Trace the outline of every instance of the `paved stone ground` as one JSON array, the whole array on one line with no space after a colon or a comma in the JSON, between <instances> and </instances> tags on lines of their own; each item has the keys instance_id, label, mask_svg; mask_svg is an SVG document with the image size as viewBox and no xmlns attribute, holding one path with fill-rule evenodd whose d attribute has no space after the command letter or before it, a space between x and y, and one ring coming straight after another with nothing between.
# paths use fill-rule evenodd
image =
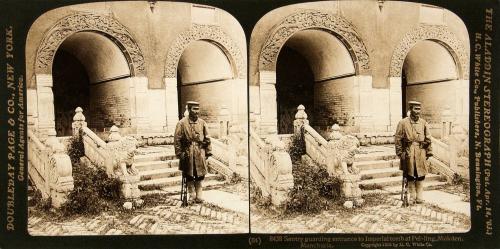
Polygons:
<instances>
[{"instance_id":1,"label":"paved stone ground","mask_svg":"<svg viewBox=\"0 0 500 249\"><path fill-rule=\"evenodd\" d=\"M115 235L148 234L217 234L240 233L248 233L248 223L249 219L248 214L220 207L211 203L193 204L186 208L180 207L181 203L178 195L169 196L161 193L158 203L151 207L146 207L130 211L116 212L111 215L104 213L90 217L88 215L69 218L63 218L55 219L53 215L41 213L40 211L35 212L31 212L28 222L28 232L33 236L42 235L54 236L77 235ZM239 189L244 188L232 185L223 187L222 189ZM245 205L248 207L248 200Z\"/></svg>"},{"instance_id":2,"label":"paved stone ground","mask_svg":"<svg viewBox=\"0 0 500 249\"><path fill-rule=\"evenodd\" d=\"M252 206L251 227L251 233L456 233L469 231L470 225L470 217L466 215L446 210L427 203L414 205L406 208L401 207L402 203L397 197L386 195L375 198L375 203L372 202L363 207L357 209L347 210L340 206L336 207L336 210L328 210L316 215L309 215L305 214L285 216L279 215L272 216L256 209Z\"/></svg>"}]
</instances>

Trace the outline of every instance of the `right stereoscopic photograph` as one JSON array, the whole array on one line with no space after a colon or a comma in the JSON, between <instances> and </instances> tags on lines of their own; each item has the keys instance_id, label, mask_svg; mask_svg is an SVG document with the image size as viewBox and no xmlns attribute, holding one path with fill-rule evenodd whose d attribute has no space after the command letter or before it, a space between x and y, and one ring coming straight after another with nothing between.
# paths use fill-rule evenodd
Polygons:
<instances>
[{"instance_id":1,"label":"right stereoscopic photograph","mask_svg":"<svg viewBox=\"0 0 500 249\"><path fill-rule=\"evenodd\" d=\"M250 147L250 219L251 233L464 233L470 229L469 146L469 68L470 47L467 28L458 16L447 9L425 4L388 1L326 1L295 4L277 8L263 15L252 31L249 47Z\"/></svg>"}]
</instances>

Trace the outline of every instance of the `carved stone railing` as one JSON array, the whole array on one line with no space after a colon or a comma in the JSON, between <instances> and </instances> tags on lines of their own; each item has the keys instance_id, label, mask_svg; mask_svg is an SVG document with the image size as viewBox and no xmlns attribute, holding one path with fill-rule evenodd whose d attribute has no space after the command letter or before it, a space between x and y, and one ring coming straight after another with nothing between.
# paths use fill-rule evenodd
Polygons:
<instances>
[{"instance_id":1,"label":"carved stone railing","mask_svg":"<svg viewBox=\"0 0 500 249\"><path fill-rule=\"evenodd\" d=\"M87 126L82 108L78 107L75 111L76 113L73 120L73 135L82 140L84 145L85 155L92 164L105 170L109 177L118 177L122 182L122 186L121 193L125 199L140 199L140 191L137 187L140 180L140 176L133 165L133 159L136 148L137 142L135 138L129 136L123 137L120 135L119 130L116 126L111 127L107 143L99 137L91 130Z\"/></svg>"},{"instance_id":2,"label":"carved stone railing","mask_svg":"<svg viewBox=\"0 0 500 249\"><path fill-rule=\"evenodd\" d=\"M270 196L273 204L277 206L281 205L286 200L288 191L293 187L292 162L290 156L286 151L284 144L280 141L278 137L272 135L263 140L250 128L250 167L251 179L261 190L264 197Z\"/></svg>"},{"instance_id":3,"label":"carved stone railing","mask_svg":"<svg viewBox=\"0 0 500 249\"><path fill-rule=\"evenodd\" d=\"M64 147L58 140L56 137L55 130L51 132L49 130L49 136L45 142L40 141L34 132L29 128L27 132L28 136L28 173L36 189L40 190L43 198L51 198L51 205L57 208L61 206L61 204L65 202L68 194L74 187L74 181L72 175L72 167L70 158L65 152Z\"/></svg>"},{"instance_id":4,"label":"carved stone railing","mask_svg":"<svg viewBox=\"0 0 500 249\"><path fill-rule=\"evenodd\" d=\"M361 205L364 201L361 197L361 191L359 187L360 177L359 170L353 165L354 161L354 156L360 146L357 138L350 135L341 135L339 125L334 125L328 141L310 126L304 106L300 104L294 121L294 131L297 136L303 138L305 145L306 154L317 164L325 168L330 176L339 178L342 183L342 195L350 202L357 206Z\"/></svg>"}]
</instances>

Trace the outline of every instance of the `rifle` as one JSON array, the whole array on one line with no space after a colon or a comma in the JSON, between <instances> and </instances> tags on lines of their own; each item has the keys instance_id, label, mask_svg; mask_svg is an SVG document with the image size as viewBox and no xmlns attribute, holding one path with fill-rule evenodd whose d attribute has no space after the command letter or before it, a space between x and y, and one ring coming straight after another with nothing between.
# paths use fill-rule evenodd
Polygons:
<instances>
[{"instance_id":1,"label":"rifle","mask_svg":"<svg viewBox=\"0 0 500 249\"><path fill-rule=\"evenodd\" d=\"M403 174L402 184L401 199L403 202L402 206L404 207L408 207L409 206L408 193L408 180Z\"/></svg>"},{"instance_id":2,"label":"rifle","mask_svg":"<svg viewBox=\"0 0 500 249\"><path fill-rule=\"evenodd\" d=\"M187 193L187 179L183 171L182 175L181 192L181 203L182 201L181 207L186 207L188 206Z\"/></svg>"},{"instance_id":3,"label":"rifle","mask_svg":"<svg viewBox=\"0 0 500 249\"><path fill-rule=\"evenodd\" d=\"M407 207L409 206L408 193L408 179L407 179L405 171L406 171L406 157L405 152L403 152L400 161L400 167L403 171L402 182L401 199L403 203L402 205L403 207Z\"/></svg>"}]
</instances>

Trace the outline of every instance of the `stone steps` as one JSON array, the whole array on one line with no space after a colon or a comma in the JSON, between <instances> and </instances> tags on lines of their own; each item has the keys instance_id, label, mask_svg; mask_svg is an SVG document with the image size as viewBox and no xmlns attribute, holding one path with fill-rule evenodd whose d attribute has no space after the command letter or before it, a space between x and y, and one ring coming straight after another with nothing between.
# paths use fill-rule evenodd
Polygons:
<instances>
[{"instance_id":1,"label":"stone steps","mask_svg":"<svg viewBox=\"0 0 500 249\"><path fill-rule=\"evenodd\" d=\"M361 171L361 179L365 179L365 180L377 178L384 178L388 177L401 176L403 171L399 170L399 167L390 167L388 168L375 169L365 170Z\"/></svg>"},{"instance_id":2,"label":"stone steps","mask_svg":"<svg viewBox=\"0 0 500 249\"><path fill-rule=\"evenodd\" d=\"M179 160L175 159L177 160L157 161L151 161L134 163L135 168L140 171L157 170L157 169L172 168L177 169L179 164Z\"/></svg>"},{"instance_id":3,"label":"stone steps","mask_svg":"<svg viewBox=\"0 0 500 249\"><path fill-rule=\"evenodd\" d=\"M400 176L395 176L391 177L384 177L365 180L360 181L360 186L365 189L373 189L377 187L382 187L397 186L397 185L401 186L402 177ZM427 174L425 182L426 181L434 181L432 180L438 181L440 178L440 176L435 174Z\"/></svg>"},{"instance_id":4,"label":"stone steps","mask_svg":"<svg viewBox=\"0 0 500 249\"><path fill-rule=\"evenodd\" d=\"M140 177L139 188L141 191L141 195L145 195L149 193L160 192L171 194L178 193L180 192L182 179L182 172L178 170L179 162L174 153L174 149L172 145L163 145L159 146L148 146L137 148L138 153L134 156L134 166L139 172ZM216 179L220 176L216 174L206 174L204 184L206 186L216 186L225 183Z\"/></svg>"},{"instance_id":5,"label":"stone steps","mask_svg":"<svg viewBox=\"0 0 500 249\"><path fill-rule=\"evenodd\" d=\"M139 189L144 188L160 188L172 186L177 186L180 190L180 186L182 181L182 178L179 174L179 176L160 178L148 180L144 180L139 183ZM218 175L214 174L208 174L205 176L205 180L213 180L217 179Z\"/></svg>"},{"instance_id":6,"label":"stone steps","mask_svg":"<svg viewBox=\"0 0 500 249\"><path fill-rule=\"evenodd\" d=\"M177 159L175 155L176 154L173 154L165 152L161 152L159 153L144 154L134 156L134 161L137 162L159 161L173 160Z\"/></svg>"},{"instance_id":7,"label":"stone steps","mask_svg":"<svg viewBox=\"0 0 500 249\"><path fill-rule=\"evenodd\" d=\"M172 168L168 167L169 168L161 168L149 170L140 171L139 173L141 181L144 180L148 180L155 179L172 177L179 176L183 173L182 172L176 168Z\"/></svg>"},{"instance_id":8,"label":"stone steps","mask_svg":"<svg viewBox=\"0 0 500 249\"><path fill-rule=\"evenodd\" d=\"M354 166L355 166L362 171L367 170L379 169L390 168L394 167L395 168L399 168L399 159L395 159L391 160L382 160L362 161L354 162Z\"/></svg>"},{"instance_id":9,"label":"stone steps","mask_svg":"<svg viewBox=\"0 0 500 249\"><path fill-rule=\"evenodd\" d=\"M387 191L401 192L402 171L399 170L400 162L399 158L395 155L394 145L385 145L375 146L371 146L364 146L360 147L360 153L355 155L355 160L354 164L360 171L361 178L360 187L365 190L383 189ZM427 174L425 182L426 189L430 189L441 186L447 182L441 182L441 176L434 174Z\"/></svg>"}]
</instances>

